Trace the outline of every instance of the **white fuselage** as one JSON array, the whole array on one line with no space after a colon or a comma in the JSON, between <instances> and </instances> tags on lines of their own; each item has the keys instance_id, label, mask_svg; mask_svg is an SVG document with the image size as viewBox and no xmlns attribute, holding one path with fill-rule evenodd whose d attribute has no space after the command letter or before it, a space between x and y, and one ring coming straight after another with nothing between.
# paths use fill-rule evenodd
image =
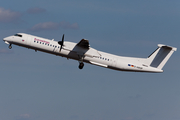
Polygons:
<instances>
[{"instance_id":1,"label":"white fuselage","mask_svg":"<svg viewBox=\"0 0 180 120\"><path fill-rule=\"evenodd\" d=\"M3 39L7 44L13 44L33 49L36 51L41 51L60 56L65 57L71 59L77 60L81 62L84 62L112 69L124 71L129 71L148 72L162 72L164 71L150 66L146 64L146 60L145 58L141 58L123 57L119 56L103 52L97 50L90 47L88 48L90 49L85 49L81 47L77 46L77 44L72 42L69 42L65 41L61 51L60 50L60 46L57 41L47 39L35 36L29 35L30 34L19 33L19 36L10 36Z\"/></svg>"}]
</instances>

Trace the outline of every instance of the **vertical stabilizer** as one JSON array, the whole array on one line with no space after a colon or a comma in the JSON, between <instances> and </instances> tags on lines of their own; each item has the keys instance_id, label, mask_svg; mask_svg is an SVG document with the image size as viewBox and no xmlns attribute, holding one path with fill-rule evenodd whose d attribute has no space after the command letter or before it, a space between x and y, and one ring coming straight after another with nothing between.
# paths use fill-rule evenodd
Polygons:
<instances>
[{"instance_id":1,"label":"vertical stabilizer","mask_svg":"<svg viewBox=\"0 0 180 120\"><path fill-rule=\"evenodd\" d=\"M177 50L177 48L169 46L164 45L162 44L158 44L158 48L147 58L147 63L152 67L159 68L157 69L162 69L163 67L169 59L173 53L173 52Z\"/></svg>"}]
</instances>

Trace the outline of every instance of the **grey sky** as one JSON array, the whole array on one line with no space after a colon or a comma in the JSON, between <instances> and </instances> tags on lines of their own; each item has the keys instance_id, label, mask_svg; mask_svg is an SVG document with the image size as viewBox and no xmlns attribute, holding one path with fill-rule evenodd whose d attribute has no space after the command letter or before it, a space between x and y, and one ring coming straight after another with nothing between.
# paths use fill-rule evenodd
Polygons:
<instances>
[{"instance_id":1,"label":"grey sky","mask_svg":"<svg viewBox=\"0 0 180 120\"><path fill-rule=\"evenodd\" d=\"M40 52L35 52L29 49L23 48L13 45L12 51L8 49L8 45L1 41L0 48L0 74L0 119L3 120L180 120L180 82L179 77L180 67L179 62L180 60L179 51L176 51L167 63L162 74L124 72L116 71L86 64L83 70L78 70L78 62L60 57ZM140 57L147 57L157 48L157 44L161 43L180 48L180 44L179 40L180 36L180 7L179 9L180 1L176 0L171 1L155 0L148 1L138 0L129 0L99 1L95 0L87 1L79 0L75 1L69 0L64 0L60 1L56 0L38 0L24 1L20 0L12 1L1 1L0 10L0 37L3 38L16 33L21 32L56 40L61 40L62 34L65 34L65 40L74 42L78 42L83 38L88 39L92 48L118 55Z\"/></svg>"}]
</instances>

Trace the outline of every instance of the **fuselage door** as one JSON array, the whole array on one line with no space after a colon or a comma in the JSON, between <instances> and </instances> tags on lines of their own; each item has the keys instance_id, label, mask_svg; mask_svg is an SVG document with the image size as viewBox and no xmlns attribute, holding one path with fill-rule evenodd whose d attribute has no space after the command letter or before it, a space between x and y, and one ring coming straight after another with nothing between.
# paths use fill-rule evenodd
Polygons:
<instances>
[{"instance_id":1,"label":"fuselage door","mask_svg":"<svg viewBox=\"0 0 180 120\"><path fill-rule=\"evenodd\" d=\"M116 67L117 61L118 59L114 57L112 60L112 66L115 67Z\"/></svg>"},{"instance_id":2,"label":"fuselage door","mask_svg":"<svg viewBox=\"0 0 180 120\"><path fill-rule=\"evenodd\" d=\"M27 36L26 40L27 38L26 43L27 45L31 45L32 37L28 36Z\"/></svg>"}]
</instances>

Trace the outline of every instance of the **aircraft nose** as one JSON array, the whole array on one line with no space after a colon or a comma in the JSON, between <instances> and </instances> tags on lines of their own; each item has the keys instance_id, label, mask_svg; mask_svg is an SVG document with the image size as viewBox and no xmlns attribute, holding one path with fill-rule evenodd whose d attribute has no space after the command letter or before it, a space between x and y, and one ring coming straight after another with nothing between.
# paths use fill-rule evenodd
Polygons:
<instances>
[{"instance_id":1,"label":"aircraft nose","mask_svg":"<svg viewBox=\"0 0 180 120\"><path fill-rule=\"evenodd\" d=\"M9 39L9 37L5 37L4 39L3 37L3 41L8 41Z\"/></svg>"},{"instance_id":2,"label":"aircraft nose","mask_svg":"<svg viewBox=\"0 0 180 120\"><path fill-rule=\"evenodd\" d=\"M3 41L7 44L11 44L9 42L11 41L10 37L7 37L3 38Z\"/></svg>"},{"instance_id":3,"label":"aircraft nose","mask_svg":"<svg viewBox=\"0 0 180 120\"><path fill-rule=\"evenodd\" d=\"M6 42L11 41L12 41L12 36L8 36L8 37L3 38L3 41L8 41Z\"/></svg>"}]
</instances>

